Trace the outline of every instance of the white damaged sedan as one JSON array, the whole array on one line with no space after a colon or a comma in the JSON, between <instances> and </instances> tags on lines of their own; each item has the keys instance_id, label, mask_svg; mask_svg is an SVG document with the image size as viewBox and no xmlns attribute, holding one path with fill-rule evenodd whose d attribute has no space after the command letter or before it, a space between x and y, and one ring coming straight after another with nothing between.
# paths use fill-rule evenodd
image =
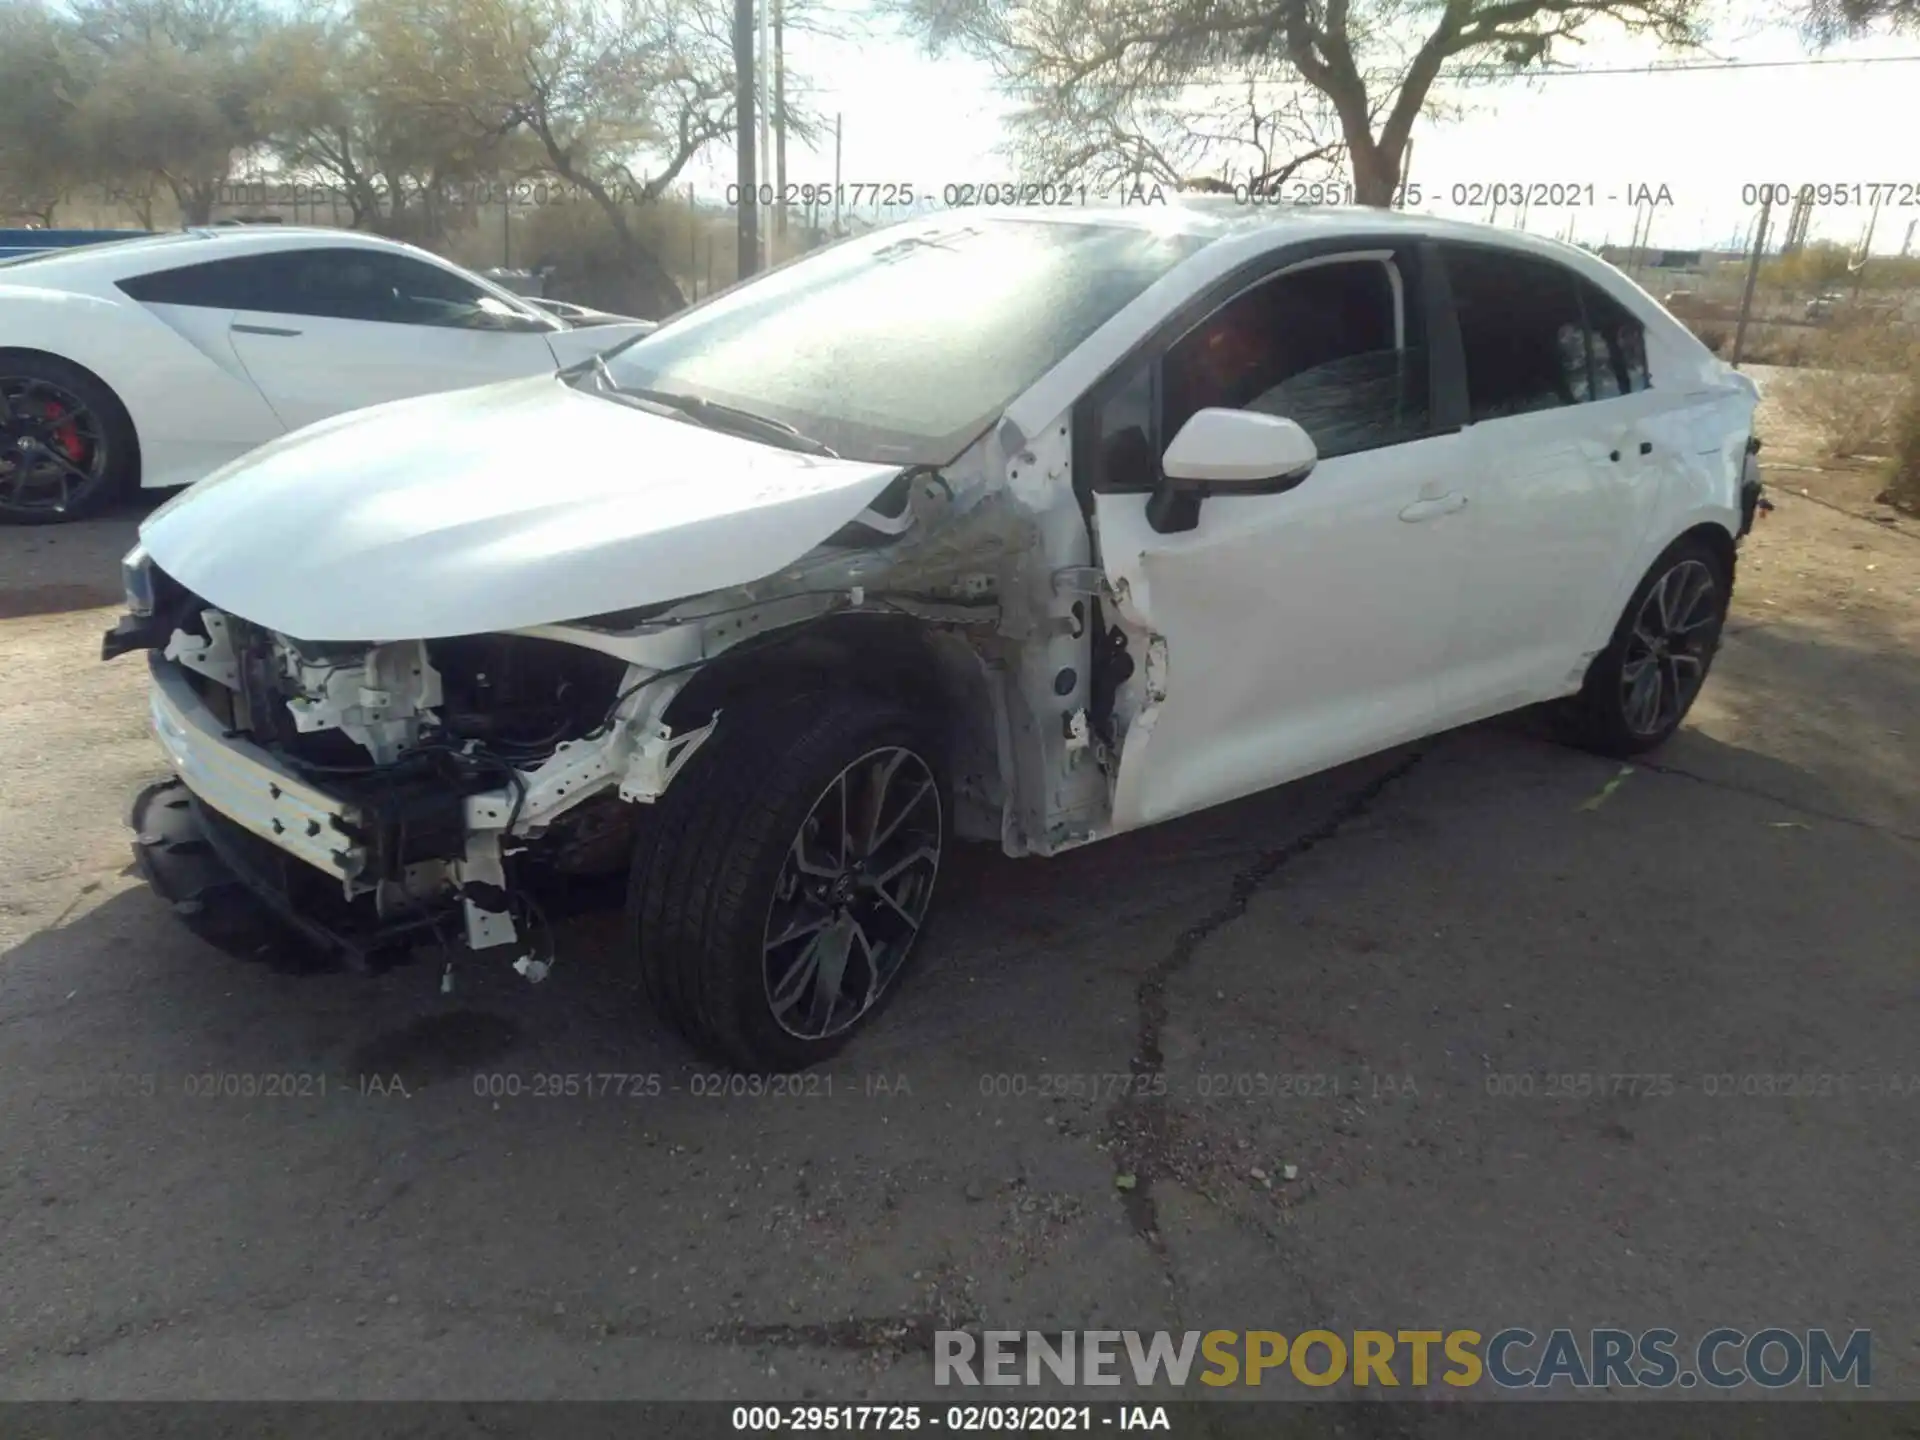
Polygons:
<instances>
[{"instance_id":1,"label":"white damaged sedan","mask_svg":"<svg viewBox=\"0 0 1920 1440\"><path fill-rule=\"evenodd\" d=\"M942 215L843 242L717 296L633 343L558 374L377 407L307 427L236 462L153 514L126 566L129 607L104 652L148 651L153 724L178 779L136 805L137 852L155 887L202 920L243 896L331 954L375 963L439 941L448 956L546 975L555 943L542 898L574 877L625 876L633 959L658 1008L711 1057L748 1070L793 1070L833 1054L898 988L956 836L1042 856L1199 809L1488 715L1545 701L1579 742L1618 755L1657 746L1680 725L1712 662L1759 489L1754 392L1630 281L1590 254L1524 235L1380 211L1261 211L1198 201L1169 207Z\"/></svg>"}]
</instances>

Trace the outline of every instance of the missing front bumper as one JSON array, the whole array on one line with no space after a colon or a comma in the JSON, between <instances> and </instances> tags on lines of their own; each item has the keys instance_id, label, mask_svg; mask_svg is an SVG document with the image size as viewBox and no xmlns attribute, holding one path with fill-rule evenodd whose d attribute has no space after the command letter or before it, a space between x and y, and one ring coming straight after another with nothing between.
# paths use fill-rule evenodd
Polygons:
<instances>
[{"instance_id":1,"label":"missing front bumper","mask_svg":"<svg viewBox=\"0 0 1920 1440\"><path fill-rule=\"evenodd\" d=\"M268 962L278 969L304 971L343 964L356 969L383 970L407 958L416 944L435 938L452 916L444 910L395 921L380 920L369 898L351 902L321 875L201 802L177 777L146 788L136 797L131 816L136 866L150 887L195 933L229 955Z\"/></svg>"},{"instance_id":2,"label":"missing front bumper","mask_svg":"<svg viewBox=\"0 0 1920 1440\"><path fill-rule=\"evenodd\" d=\"M184 830L155 845L136 819L149 882L176 905L195 913L209 904L231 905L238 885L286 929L325 952L357 964L386 963L385 952L447 927L475 952L518 943L497 830L475 831L466 824L469 803L505 807L506 795L475 794L480 781L438 781L431 775L341 781L342 789L358 784L358 793L334 794L316 787L267 750L224 728L181 667L157 655L151 657L151 722L178 780L183 806L167 802L165 819ZM196 856L194 865L167 872L158 857ZM219 875L200 877L201 855L218 862Z\"/></svg>"},{"instance_id":3,"label":"missing front bumper","mask_svg":"<svg viewBox=\"0 0 1920 1440\"><path fill-rule=\"evenodd\" d=\"M343 887L366 869L366 853L353 837L361 822L352 805L315 787L247 739L230 734L196 692L185 671L156 653L150 656L150 713L155 734L176 775L202 804L277 849L334 878Z\"/></svg>"}]
</instances>

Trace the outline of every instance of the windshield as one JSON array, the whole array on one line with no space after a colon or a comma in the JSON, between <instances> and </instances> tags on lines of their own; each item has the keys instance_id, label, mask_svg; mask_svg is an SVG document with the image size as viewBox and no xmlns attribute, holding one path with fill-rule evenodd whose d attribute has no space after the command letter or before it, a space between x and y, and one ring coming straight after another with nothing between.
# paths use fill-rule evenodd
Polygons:
<instances>
[{"instance_id":1,"label":"windshield","mask_svg":"<svg viewBox=\"0 0 1920 1440\"><path fill-rule=\"evenodd\" d=\"M844 456L897 464L948 463L1010 403L1113 315L1205 242L1201 237L1112 225L969 218L882 232L840 244L742 286L606 357L618 386L695 396L782 421Z\"/></svg>"}]
</instances>

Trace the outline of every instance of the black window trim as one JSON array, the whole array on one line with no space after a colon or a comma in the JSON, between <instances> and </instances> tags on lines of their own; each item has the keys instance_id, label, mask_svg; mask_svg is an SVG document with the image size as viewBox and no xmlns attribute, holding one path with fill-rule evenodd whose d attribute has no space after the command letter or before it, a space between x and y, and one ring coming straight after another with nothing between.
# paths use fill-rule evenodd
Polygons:
<instances>
[{"instance_id":1,"label":"black window trim","mask_svg":"<svg viewBox=\"0 0 1920 1440\"><path fill-rule=\"evenodd\" d=\"M142 292L150 282L165 280L186 271L212 272L221 267L285 259L290 256L324 254L365 254L422 266L475 289L478 294L497 300L508 298L515 313L544 325L545 331L528 330L524 333L547 333L568 329L564 323L502 287L498 287L435 256L390 249L384 246L343 243L331 239L319 245L286 245L170 263L117 278L114 287L139 303L167 303L187 308L225 310L246 313L299 315L311 319L354 319L341 316L228 303L207 304L197 301L147 301ZM428 321L355 321L459 330L477 327L437 326Z\"/></svg>"},{"instance_id":2,"label":"black window trim","mask_svg":"<svg viewBox=\"0 0 1920 1440\"><path fill-rule=\"evenodd\" d=\"M1166 355L1179 340L1228 303L1305 262L1349 256L1373 258L1372 252L1389 251L1394 258L1373 263L1396 264L1398 257L1410 253L1418 258L1418 273L1413 284L1422 307L1428 350L1428 428L1389 444L1398 446L1459 432L1466 423L1464 369L1458 329L1436 243L1431 237L1384 230L1300 240L1259 255L1220 278L1171 314L1092 383L1076 403L1072 418L1076 491L1087 508L1093 494L1150 493L1155 485L1113 484L1091 473L1098 465L1095 429L1102 405L1134 376L1135 367L1144 362L1150 369L1149 386L1156 466L1168 440L1158 435L1164 392L1162 369ZM1340 458L1390 446L1383 445L1343 452ZM1408 282L1402 266L1402 287Z\"/></svg>"}]
</instances>

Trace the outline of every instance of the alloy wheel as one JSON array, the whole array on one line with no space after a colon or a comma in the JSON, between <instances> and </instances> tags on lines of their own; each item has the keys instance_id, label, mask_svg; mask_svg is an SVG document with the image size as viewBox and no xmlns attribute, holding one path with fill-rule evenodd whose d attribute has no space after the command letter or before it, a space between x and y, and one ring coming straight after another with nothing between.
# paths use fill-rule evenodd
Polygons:
<instances>
[{"instance_id":1,"label":"alloy wheel","mask_svg":"<svg viewBox=\"0 0 1920 1440\"><path fill-rule=\"evenodd\" d=\"M1699 691L1717 642L1722 616L1717 582L1711 569L1699 559L1685 559L1662 575L1645 597L1628 636L1621 667L1621 713L1630 732L1648 738L1677 725Z\"/></svg>"},{"instance_id":2,"label":"alloy wheel","mask_svg":"<svg viewBox=\"0 0 1920 1440\"><path fill-rule=\"evenodd\" d=\"M939 787L927 762L907 747L889 746L869 752L844 768L816 800L787 851L770 905L763 940L763 973L766 998L774 1020L789 1034L804 1040L823 1040L849 1029L876 1004L912 949L931 901L941 858L944 830Z\"/></svg>"},{"instance_id":3,"label":"alloy wheel","mask_svg":"<svg viewBox=\"0 0 1920 1440\"><path fill-rule=\"evenodd\" d=\"M110 452L99 416L79 396L59 385L41 378L0 375L0 509L20 513L64 514L77 497L104 483Z\"/></svg>"}]
</instances>

